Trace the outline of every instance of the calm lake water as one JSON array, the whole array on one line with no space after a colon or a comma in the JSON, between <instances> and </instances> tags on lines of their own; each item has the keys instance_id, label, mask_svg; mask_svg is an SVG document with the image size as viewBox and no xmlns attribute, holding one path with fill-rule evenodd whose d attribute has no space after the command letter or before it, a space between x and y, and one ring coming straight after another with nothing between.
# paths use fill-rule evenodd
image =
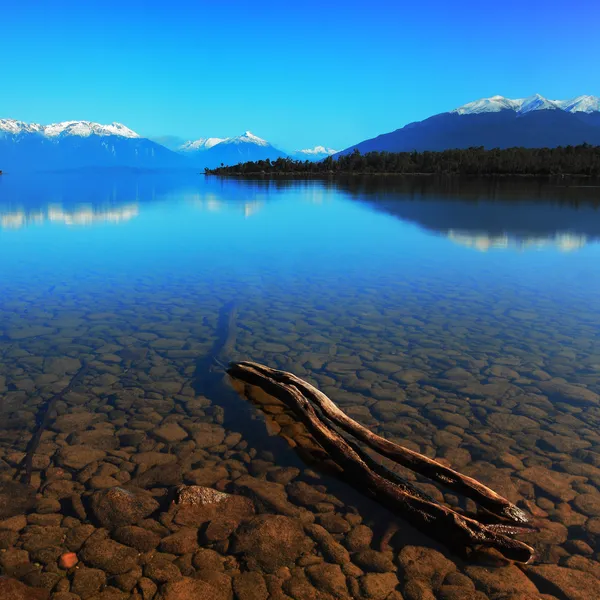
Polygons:
<instances>
[{"instance_id":1,"label":"calm lake water","mask_svg":"<svg viewBox=\"0 0 600 600\"><path fill-rule=\"evenodd\" d=\"M189 548L180 553L161 541L159 554L181 572L245 599L239 573L259 572L272 597L328 597L480 599L600 598L600 186L520 180L353 179L337 181L239 181L184 174L0 176L0 477L11 481L28 443L42 402L64 389L85 359L90 364L82 382L58 401L34 459L32 484L45 503L9 516L30 512L26 522L0 522L0 566L5 573L59 593L78 592L74 574L55 567L58 554L72 548L63 540L69 531L98 519L71 508L73 495L86 500L99 490L125 484L162 462L180 466L182 480L241 494L253 486L242 477L271 482L282 495L281 505L256 504L257 511L300 519L289 506L307 511L352 553L336 560L321 542L276 569L243 550L236 533L199 542L216 551L225 567L202 569ZM252 406L205 366L232 305L235 321L233 359L248 359L291 371L317 385L350 415L378 433L477 478L533 514L540 532L522 536L538 553L535 563L520 568L487 551L459 557L325 473L291 447L304 437L288 414ZM130 584L114 580L115 568L83 553L85 564L103 569L110 578L97 587L125 598L142 598L139 566ZM437 499L455 507L474 508L451 493L400 470ZM144 524L163 539L176 529L155 514ZM167 496L168 481L147 486L158 500ZM29 542L33 536L50 536L46 555ZM167 586L140 558L145 578ZM208 438L197 435L197 423L211 423ZM112 533L119 544L137 546Z\"/></svg>"}]
</instances>

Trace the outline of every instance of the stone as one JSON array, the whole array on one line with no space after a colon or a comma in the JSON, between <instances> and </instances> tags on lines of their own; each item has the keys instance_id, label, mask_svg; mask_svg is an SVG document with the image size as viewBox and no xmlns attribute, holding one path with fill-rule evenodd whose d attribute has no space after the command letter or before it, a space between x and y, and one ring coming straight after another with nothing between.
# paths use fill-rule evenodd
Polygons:
<instances>
[{"instance_id":1,"label":"stone","mask_svg":"<svg viewBox=\"0 0 600 600\"><path fill-rule=\"evenodd\" d=\"M59 557L58 566L62 569L67 570L72 568L78 563L78 559L76 554L72 552L63 554Z\"/></svg>"},{"instance_id":2,"label":"stone","mask_svg":"<svg viewBox=\"0 0 600 600\"><path fill-rule=\"evenodd\" d=\"M331 533L338 534L346 533L350 531L350 523L340 515L333 512L329 513L320 514L317 518L318 524L322 526Z\"/></svg>"},{"instance_id":3,"label":"stone","mask_svg":"<svg viewBox=\"0 0 600 600\"><path fill-rule=\"evenodd\" d=\"M57 454L57 461L60 466L76 470L81 470L89 464L96 461L102 460L106 456L106 452L83 445L64 446Z\"/></svg>"},{"instance_id":4,"label":"stone","mask_svg":"<svg viewBox=\"0 0 600 600\"><path fill-rule=\"evenodd\" d=\"M94 533L95 529L93 525L87 524L82 524L69 529L66 535L64 543L68 549L74 552L78 552L81 548L86 540Z\"/></svg>"},{"instance_id":5,"label":"stone","mask_svg":"<svg viewBox=\"0 0 600 600\"><path fill-rule=\"evenodd\" d=\"M410 545L406 545L400 552L398 556L399 572L403 575L405 580L416 579L420 579L429 582L434 589L440 586L448 574L456 570L456 565L439 552L431 548Z\"/></svg>"},{"instance_id":6,"label":"stone","mask_svg":"<svg viewBox=\"0 0 600 600\"><path fill-rule=\"evenodd\" d=\"M143 489L161 487L168 487L180 485L183 481L183 475L181 466L171 463L163 465L156 465L131 480L130 484Z\"/></svg>"},{"instance_id":7,"label":"stone","mask_svg":"<svg viewBox=\"0 0 600 600\"><path fill-rule=\"evenodd\" d=\"M94 421L94 414L90 412L79 412L77 413L71 413L60 416L52 423L51 428L61 433L70 433L85 430Z\"/></svg>"},{"instance_id":8,"label":"stone","mask_svg":"<svg viewBox=\"0 0 600 600\"><path fill-rule=\"evenodd\" d=\"M227 595L222 591L202 580L185 577L177 581L171 582L162 587L159 593L157 600L227 600Z\"/></svg>"},{"instance_id":9,"label":"stone","mask_svg":"<svg viewBox=\"0 0 600 600\"><path fill-rule=\"evenodd\" d=\"M264 578L259 572L244 572L233 577L233 589L238 600L267 600L269 597L267 586Z\"/></svg>"},{"instance_id":10,"label":"stone","mask_svg":"<svg viewBox=\"0 0 600 600\"><path fill-rule=\"evenodd\" d=\"M165 583L178 580L182 577L181 572L177 565L165 558L158 556L145 565L143 571L143 575L158 583Z\"/></svg>"},{"instance_id":11,"label":"stone","mask_svg":"<svg viewBox=\"0 0 600 600\"><path fill-rule=\"evenodd\" d=\"M218 425L207 423L196 423L186 427L189 434L193 438L197 448L209 448L221 444L225 438L225 429Z\"/></svg>"},{"instance_id":12,"label":"stone","mask_svg":"<svg viewBox=\"0 0 600 600\"><path fill-rule=\"evenodd\" d=\"M586 493L575 496L573 503L578 511L589 517L600 517L600 493Z\"/></svg>"},{"instance_id":13,"label":"stone","mask_svg":"<svg viewBox=\"0 0 600 600\"><path fill-rule=\"evenodd\" d=\"M222 556L212 549L204 548L200 548L193 554L192 563L195 568L199 570L204 570L223 571L224 569L223 562L224 560Z\"/></svg>"},{"instance_id":14,"label":"stone","mask_svg":"<svg viewBox=\"0 0 600 600\"><path fill-rule=\"evenodd\" d=\"M567 502L573 499L578 494L571 488L571 482L579 478L578 477L555 472L540 466L533 466L519 472L518 476L532 483L538 487L550 497Z\"/></svg>"},{"instance_id":15,"label":"stone","mask_svg":"<svg viewBox=\"0 0 600 600\"><path fill-rule=\"evenodd\" d=\"M548 593L571 600L589 600L593 598L600 598L600 580L587 572L551 565L540 565L527 568L527 572L535 583L536 582L541 590L548 590ZM556 592L560 592L560 596Z\"/></svg>"},{"instance_id":16,"label":"stone","mask_svg":"<svg viewBox=\"0 0 600 600\"><path fill-rule=\"evenodd\" d=\"M8 600L47 600L51 597L49 591L45 589L39 589L30 587L19 581L11 578L0 576L0 598Z\"/></svg>"},{"instance_id":17,"label":"stone","mask_svg":"<svg viewBox=\"0 0 600 600\"><path fill-rule=\"evenodd\" d=\"M394 573L368 573L360 578L360 587L364 596L372 600L384 600L395 590L398 583L398 579Z\"/></svg>"},{"instance_id":18,"label":"stone","mask_svg":"<svg viewBox=\"0 0 600 600\"><path fill-rule=\"evenodd\" d=\"M157 594L158 588L156 584L150 579L146 577L142 577L138 582L138 588L142 596L142 600L153 600Z\"/></svg>"},{"instance_id":19,"label":"stone","mask_svg":"<svg viewBox=\"0 0 600 600\"><path fill-rule=\"evenodd\" d=\"M194 552L198 546L198 530L194 529L184 528L169 536L162 539L160 543L160 550L167 553L181 555Z\"/></svg>"},{"instance_id":20,"label":"stone","mask_svg":"<svg viewBox=\"0 0 600 600\"><path fill-rule=\"evenodd\" d=\"M184 474L185 483L206 487L212 486L222 479L228 478L229 474L226 468L219 466L209 467L195 469Z\"/></svg>"},{"instance_id":21,"label":"stone","mask_svg":"<svg viewBox=\"0 0 600 600\"><path fill-rule=\"evenodd\" d=\"M169 423L159 427L151 432L155 437L164 442L169 443L174 443L179 442L187 438L188 434L181 426L176 423Z\"/></svg>"},{"instance_id":22,"label":"stone","mask_svg":"<svg viewBox=\"0 0 600 600\"><path fill-rule=\"evenodd\" d=\"M132 569L137 563L138 553L132 548L128 547L110 539L97 540L95 536L91 536L84 545L80 555L81 559L87 564L95 568L101 569L112 575L124 573Z\"/></svg>"},{"instance_id":23,"label":"stone","mask_svg":"<svg viewBox=\"0 0 600 600\"><path fill-rule=\"evenodd\" d=\"M584 387L554 380L549 381L541 381L536 383L536 387L538 387L552 399L583 406L596 406L600 405L600 395Z\"/></svg>"},{"instance_id":24,"label":"stone","mask_svg":"<svg viewBox=\"0 0 600 600\"><path fill-rule=\"evenodd\" d=\"M100 569L82 567L75 570L75 572L71 584L71 592L78 595L82 600L86 600L95 594L99 592L106 582L106 574Z\"/></svg>"},{"instance_id":25,"label":"stone","mask_svg":"<svg viewBox=\"0 0 600 600\"><path fill-rule=\"evenodd\" d=\"M159 503L146 492L140 491L135 492L118 487L114 487L107 490L102 490L94 493L90 500L90 508L93 516L102 526L110 529L126 525L136 524L159 508Z\"/></svg>"},{"instance_id":26,"label":"stone","mask_svg":"<svg viewBox=\"0 0 600 600\"><path fill-rule=\"evenodd\" d=\"M286 492L286 488L280 484L259 479L253 477L248 475L244 475L233 482L233 488L239 493L252 499L254 503L261 512L276 513L291 517L301 517L303 514L303 510L291 503L288 499Z\"/></svg>"},{"instance_id":27,"label":"stone","mask_svg":"<svg viewBox=\"0 0 600 600\"><path fill-rule=\"evenodd\" d=\"M254 515L254 507L251 500L243 496L228 494L202 486L180 486L175 493L176 499L172 508L175 512L174 522L180 525L199 527L205 523L217 519L231 522L236 525Z\"/></svg>"},{"instance_id":28,"label":"stone","mask_svg":"<svg viewBox=\"0 0 600 600\"><path fill-rule=\"evenodd\" d=\"M140 452L133 455L132 460L135 463L143 466L148 469L156 465L163 465L177 462L177 457L174 455L161 452L151 451L147 451L145 452Z\"/></svg>"},{"instance_id":29,"label":"stone","mask_svg":"<svg viewBox=\"0 0 600 600\"><path fill-rule=\"evenodd\" d=\"M487 567L470 565L465 568L465 572L473 581L478 589L490 597L514 594L523 594L540 595L533 582L516 566L512 564L507 566L493 567Z\"/></svg>"},{"instance_id":30,"label":"stone","mask_svg":"<svg viewBox=\"0 0 600 600\"><path fill-rule=\"evenodd\" d=\"M308 577L316 588L337 598L348 598L348 589L346 583L346 578L339 565L326 563L309 566L306 570Z\"/></svg>"},{"instance_id":31,"label":"stone","mask_svg":"<svg viewBox=\"0 0 600 600\"><path fill-rule=\"evenodd\" d=\"M249 568L253 570L258 567L270 573L276 572L280 567L290 566L312 545L305 535L301 523L294 519L280 515L259 515L240 527L235 534L233 539L232 550L234 554L241 554Z\"/></svg>"},{"instance_id":32,"label":"stone","mask_svg":"<svg viewBox=\"0 0 600 600\"><path fill-rule=\"evenodd\" d=\"M368 548L357 551L352 557L352 561L362 569L367 572L375 572L382 573L395 571L395 567L391 559L384 553Z\"/></svg>"},{"instance_id":33,"label":"stone","mask_svg":"<svg viewBox=\"0 0 600 600\"><path fill-rule=\"evenodd\" d=\"M336 541L330 533L321 526L316 524L311 524L306 527L306 530L313 539L317 541L324 556L327 561L341 565L350 562L350 557L349 553L341 544Z\"/></svg>"},{"instance_id":34,"label":"stone","mask_svg":"<svg viewBox=\"0 0 600 600\"><path fill-rule=\"evenodd\" d=\"M373 539L373 531L365 525L359 524L345 537L344 542L348 551L354 552L361 549L370 547Z\"/></svg>"},{"instance_id":35,"label":"stone","mask_svg":"<svg viewBox=\"0 0 600 600\"><path fill-rule=\"evenodd\" d=\"M153 550L159 545L161 539L159 535L147 529L137 526L123 526L118 528L112 533L112 537L117 541L123 544L131 547L143 553Z\"/></svg>"},{"instance_id":36,"label":"stone","mask_svg":"<svg viewBox=\"0 0 600 600\"><path fill-rule=\"evenodd\" d=\"M21 515L30 511L35 506L35 490L30 486L14 481L0 481L0 519L4 520L14 516Z\"/></svg>"}]
</instances>

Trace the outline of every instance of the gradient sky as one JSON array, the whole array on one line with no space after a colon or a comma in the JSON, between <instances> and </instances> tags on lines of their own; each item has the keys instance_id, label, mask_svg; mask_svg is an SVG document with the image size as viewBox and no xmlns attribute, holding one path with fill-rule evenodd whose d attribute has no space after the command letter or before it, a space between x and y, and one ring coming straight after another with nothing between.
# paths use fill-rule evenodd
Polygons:
<instances>
[{"instance_id":1,"label":"gradient sky","mask_svg":"<svg viewBox=\"0 0 600 600\"><path fill-rule=\"evenodd\" d=\"M323 144L339 149L482 97L498 94L515 98L538 93L556 100L584 94L600 95L599 1L575 0L567 5L557 0L504 1L497 3L440 0L300 1L160 1L2 0L0 54L3 58L0 82L0 117L45 123L76 119L123 123L144 136L174 135L189 138L237 135L248 129L286 150Z\"/></svg>"}]
</instances>

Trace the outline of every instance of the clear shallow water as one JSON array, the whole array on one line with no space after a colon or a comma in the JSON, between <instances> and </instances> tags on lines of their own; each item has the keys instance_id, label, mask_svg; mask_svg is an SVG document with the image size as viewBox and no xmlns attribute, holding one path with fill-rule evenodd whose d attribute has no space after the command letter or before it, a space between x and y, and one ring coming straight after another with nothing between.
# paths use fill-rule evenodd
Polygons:
<instances>
[{"instance_id":1,"label":"clear shallow water","mask_svg":"<svg viewBox=\"0 0 600 600\"><path fill-rule=\"evenodd\" d=\"M484 556L465 562L424 537L416 537L402 520L392 546L382 542L391 517L327 476L315 482L341 503L309 508L321 519L320 510L357 514L376 533L371 547L390 552L398 591L415 598L412 569L407 566L407 544L438 548L451 562L442 566L427 554L433 572L457 570L469 577L483 597L504 598L515 592L570 598L598 584L600 515L600 303L600 187L555 187L533 181L436 182L429 179L321 181L240 181L178 175L55 175L23 180L7 176L0 179L0 364L1 419L0 453L8 479L29 438L39 402L66 386L75 368L52 359L67 357L92 361L82 396L64 398L56 408L62 414L87 412L96 416L87 426L116 436L132 431L149 431L141 445L121 447L115 459L136 465L135 455L155 450L182 458L194 442L166 443L152 436L151 429L176 420L184 429L199 418L240 433L247 447L208 448L203 459L208 466L223 465L234 453L249 452L245 468L258 477L262 469L297 465L300 480L315 484L313 466L301 462L276 431L292 439L297 432L285 418L268 422L232 392L219 391L201 416L186 404L204 378L197 361L208 354L218 335L219 310L233 299L237 304L235 355L289 370L314 382L352 416L382 434L470 474L534 513L542 532L523 538L538 549L537 565L523 573ZM73 432L49 427L32 484L43 484L60 462L61 446L93 442L73 438ZM441 598L464 597L469 584L444 576L423 578L427 591ZM73 470L68 494L94 491L93 469L83 475ZM117 399L125 387L145 396L148 405L121 408ZM368 581L356 572L347 593L374 597ZM425 490L455 506L460 500L425 483ZM125 349L149 351L132 362L121 355ZM227 465L229 480L240 474ZM343 543L348 532L335 533Z\"/></svg>"}]
</instances>

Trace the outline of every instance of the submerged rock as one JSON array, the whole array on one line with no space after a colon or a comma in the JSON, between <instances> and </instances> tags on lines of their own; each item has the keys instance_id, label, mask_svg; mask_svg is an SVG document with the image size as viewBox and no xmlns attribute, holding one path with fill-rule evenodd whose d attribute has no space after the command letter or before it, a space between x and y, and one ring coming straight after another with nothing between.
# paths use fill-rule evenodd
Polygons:
<instances>
[{"instance_id":1,"label":"submerged rock","mask_svg":"<svg viewBox=\"0 0 600 600\"><path fill-rule=\"evenodd\" d=\"M238 529L234 537L232 549L234 553L241 554L249 568L252 570L258 567L268 572L273 573L282 567L292 566L303 553L311 548L312 544L310 540L304 533L301 522L295 519L279 515L260 515Z\"/></svg>"},{"instance_id":2,"label":"submerged rock","mask_svg":"<svg viewBox=\"0 0 600 600\"><path fill-rule=\"evenodd\" d=\"M104 527L110 529L126 525L134 525L158 509L159 503L146 492L140 491L135 492L119 487L94 492L90 501L90 509L96 520Z\"/></svg>"},{"instance_id":3,"label":"submerged rock","mask_svg":"<svg viewBox=\"0 0 600 600\"><path fill-rule=\"evenodd\" d=\"M0 598L8 600L46 600L51 596L48 590L30 587L19 581L14 579L0 576Z\"/></svg>"},{"instance_id":4,"label":"submerged rock","mask_svg":"<svg viewBox=\"0 0 600 600\"><path fill-rule=\"evenodd\" d=\"M10 481L0 482L0 519L5 519L25 513L29 512L35 504L35 490L30 486L18 482Z\"/></svg>"}]
</instances>

